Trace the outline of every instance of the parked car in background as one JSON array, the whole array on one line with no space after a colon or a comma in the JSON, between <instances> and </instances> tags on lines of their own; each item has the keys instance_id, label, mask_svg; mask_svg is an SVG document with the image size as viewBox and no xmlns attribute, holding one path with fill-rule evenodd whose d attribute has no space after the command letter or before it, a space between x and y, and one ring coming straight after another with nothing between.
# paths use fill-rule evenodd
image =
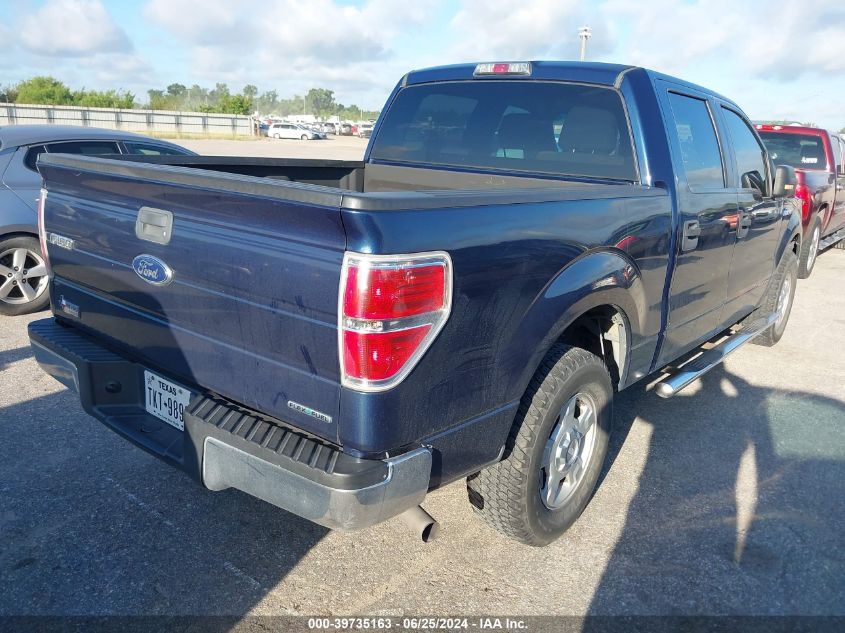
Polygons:
<instances>
[{"instance_id":1,"label":"parked car in background","mask_svg":"<svg viewBox=\"0 0 845 633\"><path fill-rule=\"evenodd\" d=\"M294 123L283 123L275 123L270 126L268 130L268 136L277 139L288 139L317 140L325 137L321 134L303 125Z\"/></svg>"},{"instance_id":2,"label":"parked car in background","mask_svg":"<svg viewBox=\"0 0 845 633\"><path fill-rule=\"evenodd\" d=\"M749 341L773 346L786 330L795 290L801 231L793 167L774 164L739 106L699 86L641 68L597 63L525 62L450 66L409 72L397 85L361 161L180 157L120 159L46 155L38 164L44 179L42 232L78 244L74 250L48 241L54 316L28 325L34 353L43 369L78 392L85 410L115 431L217 491L233 487L331 528L358 529L403 513L424 540L432 534L434 522L419 506L429 491L466 477L468 501L488 524L510 538L533 545L547 545L574 523L593 495L607 452L615 393L669 366L656 391L670 398ZM136 216L172 227L166 237L137 230ZM719 458L690 452L684 463Z\"/></svg>"},{"instance_id":3,"label":"parked car in background","mask_svg":"<svg viewBox=\"0 0 845 633\"><path fill-rule=\"evenodd\" d=\"M330 122L322 123L322 129L323 133L328 134L336 134L337 130L335 124Z\"/></svg>"},{"instance_id":4,"label":"parked car in background","mask_svg":"<svg viewBox=\"0 0 845 633\"><path fill-rule=\"evenodd\" d=\"M353 134L353 126L349 123L342 123L339 125L338 132L339 135L350 136Z\"/></svg>"},{"instance_id":5,"label":"parked car in background","mask_svg":"<svg viewBox=\"0 0 845 633\"><path fill-rule=\"evenodd\" d=\"M264 137L268 136L269 125L265 123L259 123L258 126L258 132L260 136L264 136Z\"/></svg>"},{"instance_id":6,"label":"parked car in background","mask_svg":"<svg viewBox=\"0 0 845 633\"><path fill-rule=\"evenodd\" d=\"M361 138L369 138L372 134L374 125L372 123L366 122L358 125L357 131L357 135Z\"/></svg>"},{"instance_id":7,"label":"parked car in background","mask_svg":"<svg viewBox=\"0 0 845 633\"><path fill-rule=\"evenodd\" d=\"M759 124L755 127L776 163L789 165L795 168L798 181L795 194L802 204L802 220L804 237L799 260L799 276L804 279L810 276L820 250L837 244L842 249L845 235L845 148L840 137L823 129L803 126Z\"/></svg>"},{"instance_id":8,"label":"parked car in background","mask_svg":"<svg viewBox=\"0 0 845 633\"><path fill-rule=\"evenodd\" d=\"M95 155L124 154L147 155L196 155L192 151L175 144L127 132L77 126L41 125L0 126L0 275L0 315L19 315L44 309L48 304L47 285L47 274L37 236L37 202L42 179L36 169L37 157L44 153Z\"/></svg>"}]
</instances>

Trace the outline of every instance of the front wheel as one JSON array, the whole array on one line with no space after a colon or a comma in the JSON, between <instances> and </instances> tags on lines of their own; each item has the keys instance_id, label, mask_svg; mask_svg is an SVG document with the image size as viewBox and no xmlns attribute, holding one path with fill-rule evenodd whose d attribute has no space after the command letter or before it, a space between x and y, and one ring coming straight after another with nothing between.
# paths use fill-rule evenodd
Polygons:
<instances>
[{"instance_id":1,"label":"front wheel","mask_svg":"<svg viewBox=\"0 0 845 633\"><path fill-rule=\"evenodd\" d=\"M17 236L0 241L0 314L11 316L26 314L45 309L49 301L47 268L41 253L39 242L36 238L27 236Z\"/></svg>"},{"instance_id":2,"label":"front wheel","mask_svg":"<svg viewBox=\"0 0 845 633\"><path fill-rule=\"evenodd\" d=\"M487 524L506 536L524 544L542 546L552 542L567 530L581 514L592 496L606 453L611 425L613 388L608 371L600 357L579 348L557 344L551 350L533 378L521 403L514 428L508 440L505 459L467 479L469 498L477 513Z\"/></svg>"},{"instance_id":3,"label":"front wheel","mask_svg":"<svg viewBox=\"0 0 845 633\"><path fill-rule=\"evenodd\" d=\"M754 343L764 346L773 346L782 338L791 313L798 277L798 257L789 249L784 255L771 281L766 294L758 310L764 314L776 313L776 319L773 325L760 335L753 339Z\"/></svg>"}]
</instances>

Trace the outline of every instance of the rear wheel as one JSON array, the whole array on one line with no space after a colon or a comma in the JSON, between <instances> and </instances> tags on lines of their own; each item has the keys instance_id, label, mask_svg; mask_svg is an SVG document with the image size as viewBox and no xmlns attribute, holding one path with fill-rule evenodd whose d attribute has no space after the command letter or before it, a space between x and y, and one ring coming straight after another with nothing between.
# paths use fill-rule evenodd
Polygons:
<instances>
[{"instance_id":1,"label":"rear wheel","mask_svg":"<svg viewBox=\"0 0 845 633\"><path fill-rule=\"evenodd\" d=\"M777 313L776 322L764 332L753 340L754 343L765 346L774 346L782 337L792 310L798 275L798 258L790 249L784 255L772 280L762 303L758 311L764 314Z\"/></svg>"},{"instance_id":2,"label":"rear wheel","mask_svg":"<svg viewBox=\"0 0 845 633\"><path fill-rule=\"evenodd\" d=\"M533 378L520 406L516 424L508 440L507 458L467 479L470 500L478 515L489 525L506 536L523 543L536 546L546 545L560 536L580 515L592 496L606 452L611 424L613 389L608 371L600 358L582 349L560 344L554 346Z\"/></svg>"},{"instance_id":3,"label":"rear wheel","mask_svg":"<svg viewBox=\"0 0 845 633\"><path fill-rule=\"evenodd\" d=\"M0 314L12 316L30 313L45 309L49 300L47 289L48 285L47 267L41 254L39 241L35 237L20 236L0 240Z\"/></svg>"},{"instance_id":4,"label":"rear wheel","mask_svg":"<svg viewBox=\"0 0 845 633\"><path fill-rule=\"evenodd\" d=\"M304 140L308 140L308 136L304 134L301 136L301 140L306 141Z\"/></svg>"},{"instance_id":5,"label":"rear wheel","mask_svg":"<svg viewBox=\"0 0 845 633\"><path fill-rule=\"evenodd\" d=\"M818 255L821 236L821 225L819 219L815 218L812 223L809 233L809 239L805 241L804 245L801 250L799 261L799 267L798 278L805 279L809 277L814 267Z\"/></svg>"}]
</instances>

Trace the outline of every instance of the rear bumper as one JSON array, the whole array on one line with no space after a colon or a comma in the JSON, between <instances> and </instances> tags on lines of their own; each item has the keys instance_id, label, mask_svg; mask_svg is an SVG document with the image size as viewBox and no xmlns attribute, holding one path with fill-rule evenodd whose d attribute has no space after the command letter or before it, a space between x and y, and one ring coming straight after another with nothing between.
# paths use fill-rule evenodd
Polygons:
<instances>
[{"instance_id":1,"label":"rear bumper","mask_svg":"<svg viewBox=\"0 0 845 633\"><path fill-rule=\"evenodd\" d=\"M116 353L76 329L51 318L30 323L29 334L34 355L44 371L78 393L85 411L140 447L192 475L211 490L235 488L331 529L354 530L374 525L421 503L428 489L432 464L431 450L422 447L383 461L362 459L343 453L340 449L275 420L214 395L197 393L184 413L184 432L176 429L144 411L144 366Z\"/></svg>"}]
</instances>

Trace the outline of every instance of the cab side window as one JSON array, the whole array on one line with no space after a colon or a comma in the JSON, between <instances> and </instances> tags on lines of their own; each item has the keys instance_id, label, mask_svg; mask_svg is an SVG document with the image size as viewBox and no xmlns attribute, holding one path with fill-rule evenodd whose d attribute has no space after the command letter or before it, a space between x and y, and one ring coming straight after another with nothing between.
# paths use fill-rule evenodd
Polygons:
<instances>
[{"instance_id":1,"label":"cab side window","mask_svg":"<svg viewBox=\"0 0 845 633\"><path fill-rule=\"evenodd\" d=\"M761 195L767 195L767 181L766 154L749 125L741 116L729 109L722 107L729 134L732 140L736 158L740 187L744 189L758 190Z\"/></svg>"},{"instance_id":2,"label":"cab side window","mask_svg":"<svg viewBox=\"0 0 845 633\"><path fill-rule=\"evenodd\" d=\"M706 101L697 98L670 92L669 98L688 185L692 191L724 189L725 185L723 164L718 140L709 108Z\"/></svg>"}]
</instances>

